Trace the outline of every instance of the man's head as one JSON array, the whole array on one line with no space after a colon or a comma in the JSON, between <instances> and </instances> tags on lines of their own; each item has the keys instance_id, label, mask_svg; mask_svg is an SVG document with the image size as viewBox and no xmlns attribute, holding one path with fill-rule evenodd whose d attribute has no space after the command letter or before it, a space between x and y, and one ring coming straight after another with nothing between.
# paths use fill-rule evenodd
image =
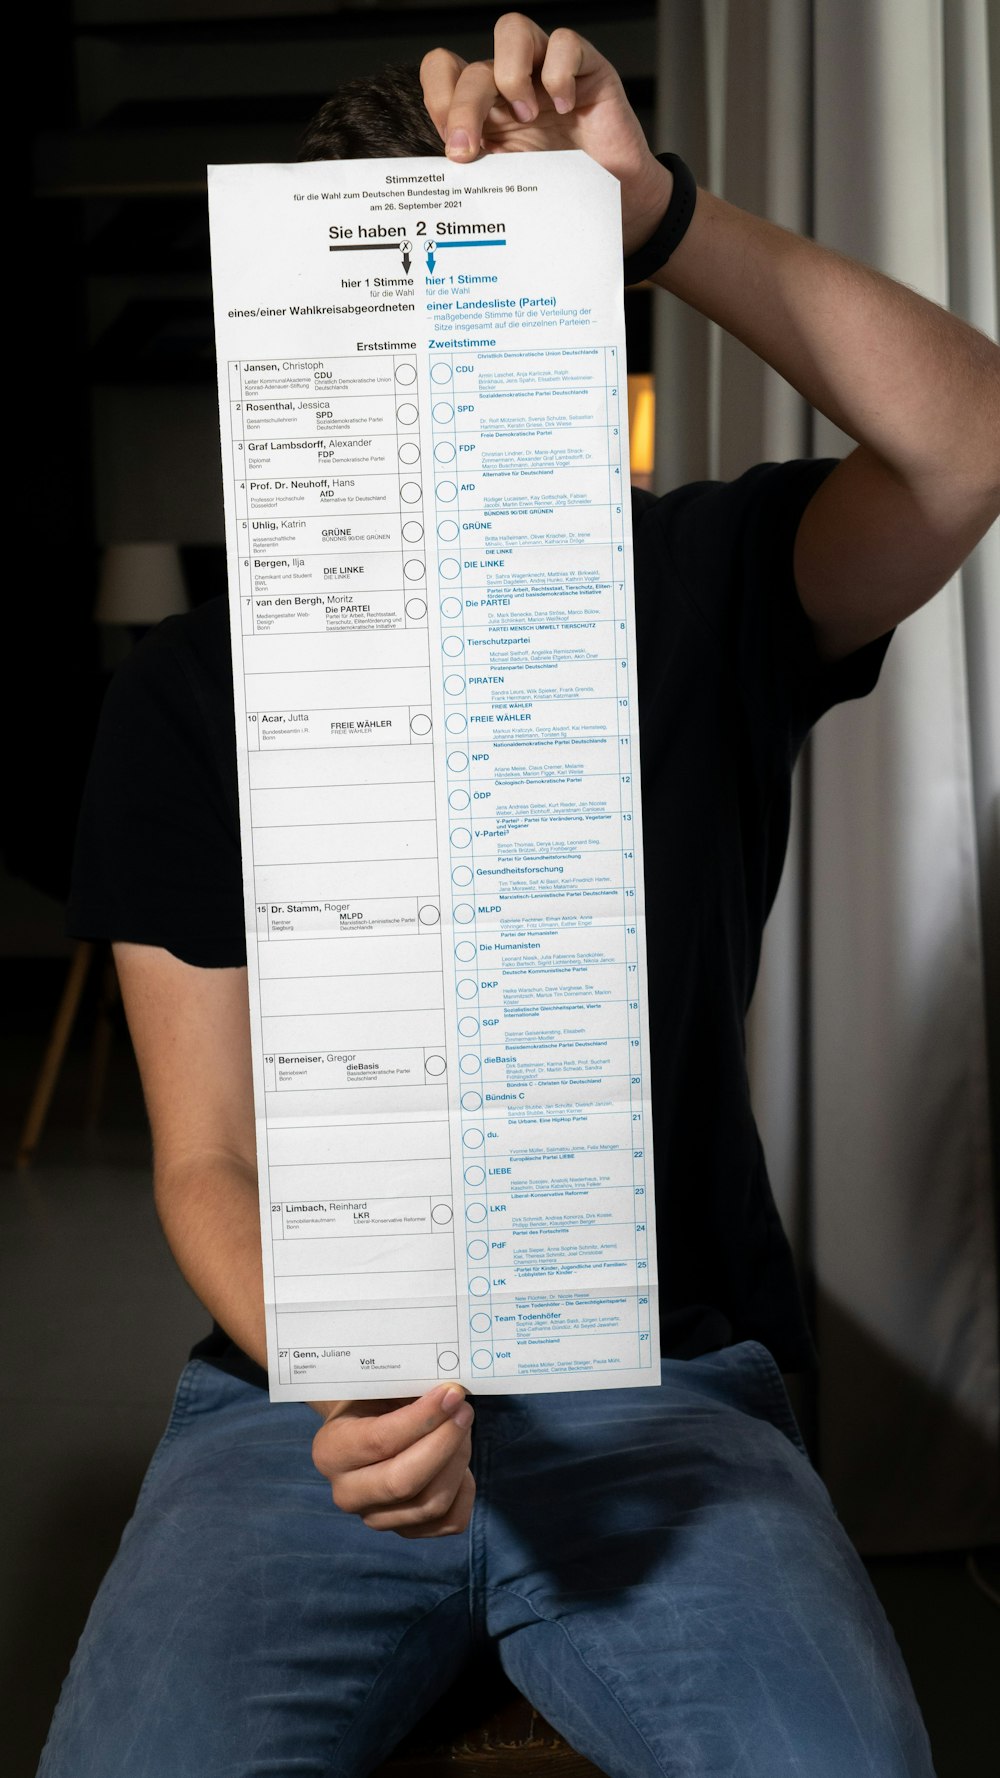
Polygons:
<instances>
[{"instance_id":1,"label":"man's head","mask_svg":"<svg viewBox=\"0 0 1000 1778\"><path fill-rule=\"evenodd\" d=\"M320 108L304 131L297 153L297 160L330 160L444 155L444 146L424 106L418 69L410 66L387 66L375 75L356 77L344 83Z\"/></svg>"}]
</instances>

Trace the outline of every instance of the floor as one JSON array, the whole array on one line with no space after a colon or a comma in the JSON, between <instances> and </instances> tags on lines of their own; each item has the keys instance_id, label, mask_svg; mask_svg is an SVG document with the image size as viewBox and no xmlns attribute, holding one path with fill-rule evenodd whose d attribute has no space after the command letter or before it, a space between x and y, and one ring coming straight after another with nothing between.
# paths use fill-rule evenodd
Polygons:
<instances>
[{"instance_id":1,"label":"floor","mask_svg":"<svg viewBox=\"0 0 1000 1778\"><path fill-rule=\"evenodd\" d=\"M7 1778L31 1778L58 1690L99 1579L108 1563L167 1413L176 1377L191 1343L206 1329L206 1316L180 1278L160 1234L151 1202L148 1143L137 1077L123 1030L116 1032L108 1088L97 1131L83 1130L89 1051L85 1033L93 1007L86 1003L34 1166L19 1173L11 1167L17 1129L45 1039L40 1007L50 1008L59 985L55 975L41 994L9 996L18 1033L0 1043L0 1239L5 1260L2 1295L6 1360L2 1372L4 1451L0 1549L5 1671L12 1675L17 1724L2 1766ZM869 1566L909 1665L934 1747L938 1778L986 1778L1000 1743L1000 1610L972 1583L963 1554L875 1560ZM979 1551L978 1564L995 1592L1000 1586L1000 1558Z\"/></svg>"}]
</instances>

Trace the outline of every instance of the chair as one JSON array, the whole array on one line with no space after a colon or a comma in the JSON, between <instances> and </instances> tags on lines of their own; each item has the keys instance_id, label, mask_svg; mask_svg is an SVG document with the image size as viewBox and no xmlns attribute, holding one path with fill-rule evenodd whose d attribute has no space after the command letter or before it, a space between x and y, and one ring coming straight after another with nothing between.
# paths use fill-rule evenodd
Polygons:
<instances>
[{"instance_id":1,"label":"chair","mask_svg":"<svg viewBox=\"0 0 1000 1778\"><path fill-rule=\"evenodd\" d=\"M603 1778L601 1771L573 1749L539 1714L505 1676L494 1656L481 1657L462 1673L449 1690L374 1774L372 1778L536 1778Z\"/></svg>"},{"instance_id":2,"label":"chair","mask_svg":"<svg viewBox=\"0 0 1000 1778\"><path fill-rule=\"evenodd\" d=\"M98 945L86 940L78 940L75 944L63 989L17 1147L16 1164L20 1169L30 1165L42 1134L84 991L95 959L100 971L97 1009L91 1048L90 1071L85 1117L88 1130L96 1127L103 1098L113 1029L112 1018L119 999L118 980L110 945Z\"/></svg>"}]
</instances>

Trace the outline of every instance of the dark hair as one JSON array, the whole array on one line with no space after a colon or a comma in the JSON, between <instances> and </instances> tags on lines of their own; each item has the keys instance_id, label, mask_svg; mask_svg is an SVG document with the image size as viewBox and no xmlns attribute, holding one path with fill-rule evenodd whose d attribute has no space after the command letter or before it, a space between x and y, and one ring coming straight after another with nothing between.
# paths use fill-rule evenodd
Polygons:
<instances>
[{"instance_id":1,"label":"dark hair","mask_svg":"<svg viewBox=\"0 0 1000 1778\"><path fill-rule=\"evenodd\" d=\"M301 161L444 155L444 146L424 105L418 70L415 66L389 65L375 75L355 77L343 84L320 108L303 132L296 158Z\"/></svg>"}]
</instances>

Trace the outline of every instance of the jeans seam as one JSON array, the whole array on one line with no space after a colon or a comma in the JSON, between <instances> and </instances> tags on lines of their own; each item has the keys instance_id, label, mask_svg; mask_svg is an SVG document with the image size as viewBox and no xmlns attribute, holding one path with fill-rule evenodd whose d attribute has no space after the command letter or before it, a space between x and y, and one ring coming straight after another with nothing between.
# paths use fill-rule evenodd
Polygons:
<instances>
[{"instance_id":1,"label":"jeans seam","mask_svg":"<svg viewBox=\"0 0 1000 1778\"><path fill-rule=\"evenodd\" d=\"M468 1607L471 1632L475 1641L485 1639L486 1629L485 1577L487 1560L486 1537L486 1494L491 1466L492 1449L488 1432L478 1440L473 1432L473 1461L472 1468L476 1489L471 1510L468 1531Z\"/></svg>"},{"instance_id":2,"label":"jeans seam","mask_svg":"<svg viewBox=\"0 0 1000 1778\"><path fill-rule=\"evenodd\" d=\"M456 1587L427 1611L407 1625L395 1642L371 1682L361 1703L352 1715L351 1721L344 1729L339 1739L329 1750L330 1778L337 1778L339 1753L349 1735L358 1729L362 1718L378 1686L405 1642L414 1633L424 1627L437 1612L457 1598L461 1597L465 1589ZM346 1778L350 1778L352 1769L345 1769Z\"/></svg>"},{"instance_id":3,"label":"jeans seam","mask_svg":"<svg viewBox=\"0 0 1000 1778\"><path fill-rule=\"evenodd\" d=\"M535 1616L538 1621L561 1632L575 1655L605 1693L612 1704L625 1720L647 1750L662 1778L672 1778L671 1772L663 1763L646 1736L604 1677L593 1665L570 1634L563 1620L547 1617L528 1599L511 1587L499 1587L488 1589L493 1595L506 1595L515 1599Z\"/></svg>"}]
</instances>

